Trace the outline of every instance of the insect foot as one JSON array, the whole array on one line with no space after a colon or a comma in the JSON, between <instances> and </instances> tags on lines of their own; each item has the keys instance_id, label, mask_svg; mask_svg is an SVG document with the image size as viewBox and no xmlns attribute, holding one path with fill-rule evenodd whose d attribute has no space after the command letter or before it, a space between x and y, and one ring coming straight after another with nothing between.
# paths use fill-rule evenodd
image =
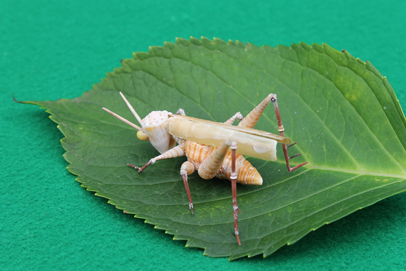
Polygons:
<instances>
[{"instance_id":1,"label":"insect foot","mask_svg":"<svg viewBox=\"0 0 406 271\"><path fill-rule=\"evenodd\" d=\"M139 172L140 168L138 166L130 165L132 164L127 164L127 166L133 167L135 169Z\"/></svg>"},{"instance_id":2,"label":"insect foot","mask_svg":"<svg viewBox=\"0 0 406 271\"><path fill-rule=\"evenodd\" d=\"M126 165L132 167L138 171L138 173L140 173L146 168L150 165L155 163L155 159L152 159L141 168L140 167L129 164Z\"/></svg>"}]
</instances>

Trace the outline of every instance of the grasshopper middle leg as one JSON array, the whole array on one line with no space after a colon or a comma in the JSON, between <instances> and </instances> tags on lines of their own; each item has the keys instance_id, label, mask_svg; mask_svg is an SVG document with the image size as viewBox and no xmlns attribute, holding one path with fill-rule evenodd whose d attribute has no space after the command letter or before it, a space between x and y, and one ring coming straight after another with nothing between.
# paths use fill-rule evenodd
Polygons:
<instances>
[{"instance_id":1,"label":"grasshopper middle leg","mask_svg":"<svg viewBox=\"0 0 406 271\"><path fill-rule=\"evenodd\" d=\"M129 164L127 164L127 165L136 169L140 173L150 165L155 163L158 160L168 159L171 158L183 156L185 155L183 145L178 145L167 151L149 160L144 166L140 168L136 166Z\"/></svg>"},{"instance_id":2,"label":"grasshopper middle leg","mask_svg":"<svg viewBox=\"0 0 406 271\"><path fill-rule=\"evenodd\" d=\"M238 207L237 202L237 192L236 181L237 177L236 168L236 155L237 143L233 142L231 146L232 154L232 170L230 178L231 179L232 187L232 197L233 207L234 225L235 235L237 239L239 245L241 245L240 238L239 238L238 217L238 212L242 213L241 212Z\"/></svg>"},{"instance_id":3,"label":"grasshopper middle leg","mask_svg":"<svg viewBox=\"0 0 406 271\"><path fill-rule=\"evenodd\" d=\"M243 117L241 113L239 112L237 112L237 113L225 122L223 123L232 125L235 121L236 119L240 119L238 120L241 121L243 120Z\"/></svg>"},{"instance_id":4,"label":"grasshopper middle leg","mask_svg":"<svg viewBox=\"0 0 406 271\"><path fill-rule=\"evenodd\" d=\"M185 187L189 201L189 210L190 208L192 215L193 213L193 204L189 187L188 182L188 178L187 176L192 174L195 170L195 168L193 164L191 162L187 161L183 163L181 167L180 173L183 179Z\"/></svg>"}]
</instances>

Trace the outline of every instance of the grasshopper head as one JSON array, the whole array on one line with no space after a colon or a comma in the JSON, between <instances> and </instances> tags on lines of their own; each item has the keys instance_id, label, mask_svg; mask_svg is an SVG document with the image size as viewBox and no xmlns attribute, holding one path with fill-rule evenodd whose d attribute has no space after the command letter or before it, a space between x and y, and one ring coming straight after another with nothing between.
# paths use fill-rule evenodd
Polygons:
<instances>
[{"instance_id":1,"label":"grasshopper head","mask_svg":"<svg viewBox=\"0 0 406 271\"><path fill-rule=\"evenodd\" d=\"M103 107L103 109L117 118L138 130L137 137L141 140L149 140L152 145L161 153L165 152L170 149L174 147L176 143L175 139L168 132L165 127L166 122L169 118L172 113L165 111L153 111L149 114L142 120L128 101L120 91L120 94L130 110L141 125L140 127L115 113Z\"/></svg>"},{"instance_id":2,"label":"grasshopper head","mask_svg":"<svg viewBox=\"0 0 406 271\"><path fill-rule=\"evenodd\" d=\"M137 137L141 140L149 140L152 145L161 153L162 153L174 147L175 145L175 141L171 135L170 135L166 129L166 121L170 118L171 113L167 111L153 111L145 117L141 122L142 128L137 134Z\"/></svg>"}]
</instances>

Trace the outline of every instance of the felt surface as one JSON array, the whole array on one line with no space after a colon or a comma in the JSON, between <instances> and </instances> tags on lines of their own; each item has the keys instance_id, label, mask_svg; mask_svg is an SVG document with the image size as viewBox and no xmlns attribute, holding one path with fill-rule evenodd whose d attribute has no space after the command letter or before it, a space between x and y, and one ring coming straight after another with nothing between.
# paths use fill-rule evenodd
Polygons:
<instances>
[{"instance_id":1,"label":"felt surface","mask_svg":"<svg viewBox=\"0 0 406 271\"><path fill-rule=\"evenodd\" d=\"M382 74L387 76L404 108L406 104L406 90L404 86L405 52L406 1L381 1L260 1L231 0L217 1L106 1L32 1L0 0L0 92L2 104L0 118L0 270L73 270L81 268L88 270L211 270L215 269L322 270L393 270L406 268L405 246L406 240L406 193L399 194L360 211L309 234L294 245L284 247L266 259L259 256L230 262L225 258L210 258L203 256L201 249L185 248L185 241L172 241L172 237L129 215L125 215L104 200L85 190L65 168L67 163L62 156L64 152L59 142L62 135L46 113L38 107L13 103L11 93L21 100L52 100L78 97L120 64L121 59L131 57L133 51L147 51L149 45L163 45L164 41L175 41L176 37L214 37L275 46L279 44L289 45L301 41L308 43L326 43L339 50L346 49L354 56L371 62Z\"/></svg>"}]
</instances>

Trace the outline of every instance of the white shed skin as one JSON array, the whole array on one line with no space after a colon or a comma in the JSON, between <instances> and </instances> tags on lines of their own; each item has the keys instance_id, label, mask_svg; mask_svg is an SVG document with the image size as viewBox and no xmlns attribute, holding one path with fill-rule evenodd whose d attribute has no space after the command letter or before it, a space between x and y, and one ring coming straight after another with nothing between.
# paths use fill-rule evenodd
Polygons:
<instances>
[{"instance_id":1,"label":"white shed skin","mask_svg":"<svg viewBox=\"0 0 406 271\"><path fill-rule=\"evenodd\" d=\"M233 141L237 142L237 152L241 154L265 160L272 161L276 161L276 146L278 142L289 144L291 142L290 139L266 132L254 129L234 126L185 116L173 115L166 121L166 130L173 136L193 141L198 143L217 147L226 141Z\"/></svg>"}]
</instances>

